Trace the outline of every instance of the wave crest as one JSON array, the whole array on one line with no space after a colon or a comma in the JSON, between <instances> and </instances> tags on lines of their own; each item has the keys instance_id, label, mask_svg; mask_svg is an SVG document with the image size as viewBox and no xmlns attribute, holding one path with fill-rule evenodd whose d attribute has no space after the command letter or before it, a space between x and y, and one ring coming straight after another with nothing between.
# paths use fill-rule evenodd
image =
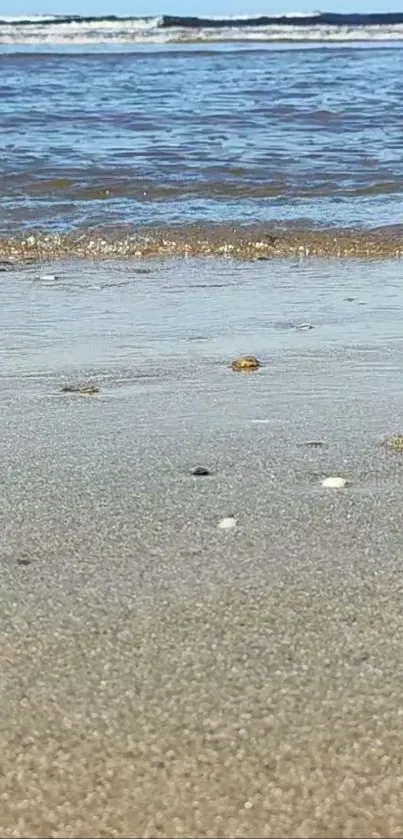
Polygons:
<instances>
[{"instance_id":1,"label":"wave crest","mask_svg":"<svg viewBox=\"0 0 403 839\"><path fill-rule=\"evenodd\" d=\"M163 43L237 41L279 42L328 41L362 41L403 40L403 12L342 14L327 12L300 12L269 16L203 17L170 15L137 17L64 15L10 16L0 18L0 44L14 45L67 44L144 43Z\"/></svg>"}]
</instances>

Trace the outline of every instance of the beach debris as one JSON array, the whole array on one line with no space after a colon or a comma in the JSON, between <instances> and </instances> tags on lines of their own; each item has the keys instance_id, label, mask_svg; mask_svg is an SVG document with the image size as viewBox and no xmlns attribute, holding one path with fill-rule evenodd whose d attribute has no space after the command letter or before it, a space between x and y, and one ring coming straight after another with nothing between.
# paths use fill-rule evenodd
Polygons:
<instances>
[{"instance_id":1,"label":"beach debris","mask_svg":"<svg viewBox=\"0 0 403 839\"><path fill-rule=\"evenodd\" d=\"M248 371L257 369L261 366L261 362L254 356L243 356L231 362L231 368L235 371Z\"/></svg>"},{"instance_id":2,"label":"beach debris","mask_svg":"<svg viewBox=\"0 0 403 839\"><path fill-rule=\"evenodd\" d=\"M193 468L192 475L195 476L206 476L211 475L209 471L206 467L200 466Z\"/></svg>"},{"instance_id":3,"label":"beach debris","mask_svg":"<svg viewBox=\"0 0 403 839\"><path fill-rule=\"evenodd\" d=\"M302 323L297 325L296 328L297 331L308 331L314 328L314 326L308 322L304 322Z\"/></svg>"},{"instance_id":4,"label":"beach debris","mask_svg":"<svg viewBox=\"0 0 403 839\"><path fill-rule=\"evenodd\" d=\"M403 433L398 433L385 439L384 444L387 448L397 451L403 451Z\"/></svg>"},{"instance_id":5,"label":"beach debris","mask_svg":"<svg viewBox=\"0 0 403 839\"><path fill-rule=\"evenodd\" d=\"M303 446L306 447L317 448L326 446L325 442L321 440L308 440L300 442L297 445L301 447Z\"/></svg>"},{"instance_id":6,"label":"beach debris","mask_svg":"<svg viewBox=\"0 0 403 839\"><path fill-rule=\"evenodd\" d=\"M303 321L299 322L295 320L282 320L274 323L273 325L275 329L280 330L294 330L303 332L308 331L315 328L311 323Z\"/></svg>"},{"instance_id":7,"label":"beach debris","mask_svg":"<svg viewBox=\"0 0 403 839\"><path fill-rule=\"evenodd\" d=\"M88 385L82 385L66 384L61 387L61 391L64 393L72 393L77 394L81 396L91 396L100 392L100 388L94 385L86 384Z\"/></svg>"},{"instance_id":8,"label":"beach debris","mask_svg":"<svg viewBox=\"0 0 403 839\"><path fill-rule=\"evenodd\" d=\"M55 275L51 274L44 274L39 277L40 282L41 281L45 281L52 282L59 278Z\"/></svg>"},{"instance_id":9,"label":"beach debris","mask_svg":"<svg viewBox=\"0 0 403 839\"><path fill-rule=\"evenodd\" d=\"M326 478L322 482L322 487L336 489L340 489L345 487L348 481L344 478L339 476L331 476Z\"/></svg>"},{"instance_id":10,"label":"beach debris","mask_svg":"<svg viewBox=\"0 0 403 839\"><path fill-rule=\"evenodd\" d=\"M218 524L218 528L223 530L227 530L235 528L237 524L237 522L236 518L232 516L228 516L220 520Z\"/></svg>"}]
</instances>

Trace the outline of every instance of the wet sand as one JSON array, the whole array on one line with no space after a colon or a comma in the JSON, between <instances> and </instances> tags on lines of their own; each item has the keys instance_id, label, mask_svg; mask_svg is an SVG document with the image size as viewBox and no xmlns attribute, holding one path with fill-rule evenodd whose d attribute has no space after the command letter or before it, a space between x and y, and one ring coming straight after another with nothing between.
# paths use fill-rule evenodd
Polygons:
<instances>
[{"instance_id":1,"label":"wet sand","mask_svg":"<svg viewBox=\"0 0 403 839\"><path fill-rule=\"evenodd\" d=\"M0 831L3 836L388 837L402 834L403 738L401 722L403 605L401 483L403 456L380 445L385 435L402 430L401 325L403 298L398 261L280 261L242 265L188 260L143 263L149 273L136 273L137 263L30 265L2 275L0 318L2 469L0 606L2 618ZM227 363L241 352L254 352L264 361L261 370L247 375L232 372ZM99 383L101 394L88 398L59 392L63 382L81 380ZM323 490L322 478L339 473L351 482L344 491ZM237 528L220 532L217 522L229 514L237 517ZM212 474L197 479L190 474L197 465L206 465ZM306 320L316 328L301 333L295 327Z\"/></svg>"}]
</instances>

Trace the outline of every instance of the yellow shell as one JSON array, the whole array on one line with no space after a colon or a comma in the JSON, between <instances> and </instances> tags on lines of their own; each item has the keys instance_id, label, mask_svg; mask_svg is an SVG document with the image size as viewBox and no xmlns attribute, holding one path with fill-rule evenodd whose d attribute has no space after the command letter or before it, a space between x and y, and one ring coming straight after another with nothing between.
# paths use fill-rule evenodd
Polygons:
<instances>
[{"instance_id":1,"label":"yellow shell","mask_svg":"<svg viewBox=\"0 0 403 839\"><path fill-rule=\"evenodd\" d=\"M245 356L235 360L231 362L231 367L234 371L238 371L253 370L259 368L261 364L256 357L252 356Z\"/></svg>"},{"instance_id":2,"label":"yellow shell","mask_svg":"<svg viewBox=\"0 0 403 839\"><path fill-rule=\"evenodd\" d=\"M83 396L90 396L99 393L99 388L95 386L90 386L88 387L84 387L79 389L79 394Z\"/></svg>"},{"instance_id":3,"label":"yellow shell","mask_svg":"<svg viewBox=\"0 0 403 839\"><path fill-rule=\"evenodd\" d=\"M385 440L386 447L397 451L403 451L403 434L399 433L394 435L393 435Z\"/></svg>"}]
</instances>

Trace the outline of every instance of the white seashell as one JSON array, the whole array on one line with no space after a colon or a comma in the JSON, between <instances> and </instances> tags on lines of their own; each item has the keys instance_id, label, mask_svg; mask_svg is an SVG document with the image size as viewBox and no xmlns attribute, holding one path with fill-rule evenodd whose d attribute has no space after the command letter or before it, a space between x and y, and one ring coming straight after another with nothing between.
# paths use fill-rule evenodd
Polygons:
<instances>
[{"instance_id":1,"label":"white seashell","mask_svg":"<svg viewBox=\"0 0 403 839\"><path fill-rule=\"evenodd\" d=\"M303 322L305 323L298 324L296 327L297 331L308 331L314 328L313 325L307 322Z\"/></svg>"},{"instance_id":2,"label":"white seashell","mask_svg":"<svg viewBox=\"0 0 403 839\"><path fill-rule=\"evenodd\" d=\"M345 478L337 476L332 476L327 478L322 481L322 486L326 488L330 488L339 489L345 487L347 483L347 481Z\"/></svg>"},{"instance_id":3,"label":"white seashell","mask_svg":"<svg viewBox=\"0 0 403 839\"><path fill-rule=\"evenodd\" d=\"M233 517L226 517L222 519L221 519L218 525L219 528L224 530L233 529L237 524L237 520Z\"/></svg>"}]
</instances>

